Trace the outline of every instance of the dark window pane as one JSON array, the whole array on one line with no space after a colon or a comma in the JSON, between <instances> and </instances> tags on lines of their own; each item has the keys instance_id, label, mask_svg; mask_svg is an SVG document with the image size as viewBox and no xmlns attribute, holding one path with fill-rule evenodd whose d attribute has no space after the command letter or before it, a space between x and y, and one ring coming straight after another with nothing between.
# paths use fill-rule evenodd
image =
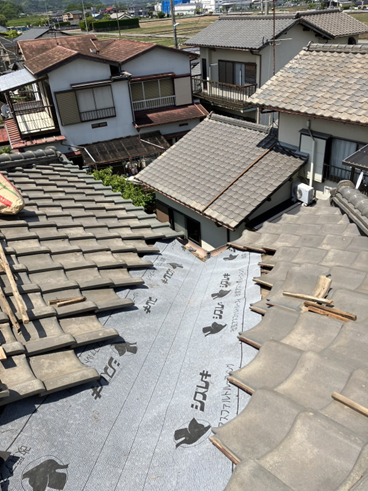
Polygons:
<instances>
[{"instance_id":1,"label":"dark window pane","mask_svg":"<svg viewBox=\"0 0 368 491\"><path fill-rule=\"evenodd\" d=\"M201 244L200 224L199 222L188 217L187 218L187 229L188 239L194 242L199 245Z\"/></svg>"}]
</instances>

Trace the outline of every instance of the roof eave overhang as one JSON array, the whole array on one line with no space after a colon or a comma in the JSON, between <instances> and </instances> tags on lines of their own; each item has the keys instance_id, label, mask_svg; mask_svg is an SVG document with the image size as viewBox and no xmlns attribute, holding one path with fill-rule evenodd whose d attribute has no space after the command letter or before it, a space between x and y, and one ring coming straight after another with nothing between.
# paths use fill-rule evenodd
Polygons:
<instances>
[{"instance_id":1,"label":"roof eave overhang","mask_svg":"<svg viewBox=\"0 0 368 491\"><path fill-rule=\"evenodd\" d=\"M334 36L327 32L323 30L318 28L314 25L313 24L306 21L301 17L299 20L301 25L306 27L317 33L322 36L331 40L332 39L334 39L338 37L345 37L345 35L343 36Z\"/></svg>"},{"instance_id":2,"label":"roof eave overhang","mask_svg":"<svg viewBox=\"0 0 368 491\"><path fill-rule=\"evenodd\" d=\"M212 221L218 225L222 226L232 231L236 231L236 227L234 228L226 224L207 215L202 213L197 209L173 197L159 189L154 187L154 186L148 184L144 181L136 177L135 178L135 179L154 191L159 193L173 201L195 212L199 215L200 215Z\"/></svg>"},{"instance_id":3,"label":"roof eave overhang","mask_svg":"<svg viewBox=\"0 0 368 491\"><path fill-rule=\"evenodd\" d=\"M307 163L308 159L308 157L306 157L296 169L281 183L261 202L247 215L244 218L241 222L239 222L238 226L245 222L249 221L249 219L253 213L254 213L274 194L289 180Z\"/></svg>"},{"instance_id":4,"label":"roof eave overhang","mask_svg":"<svg viewBox=\"0 0 368 491\"><path fill-rule=\"evenodd\" d=\"M311 117L316 119L320 119L324 120L337 122L345 124L350 124L362 126L367 127L368 123L362 123L357 121L347 120L343 120L340 118L336 118L318 115L310 113L306 113L277 108L278 107L273 107L257 103L253 103L255 107L259 107L263 111L270 111L283 113L288 114L292 114L307 117Z\"/></svg>"}]
</instances>

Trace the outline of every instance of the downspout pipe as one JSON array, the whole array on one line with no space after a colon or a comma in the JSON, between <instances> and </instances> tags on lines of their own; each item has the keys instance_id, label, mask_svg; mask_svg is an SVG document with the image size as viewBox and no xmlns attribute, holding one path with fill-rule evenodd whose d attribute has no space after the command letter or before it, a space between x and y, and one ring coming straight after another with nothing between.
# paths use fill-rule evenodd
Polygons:
<instances>
[{"instance_id":1,"label":"downspout pipe","mask_svg":"<svg viewBox=\"0 0 368 491\"><path fill-rule=\"evenodd\" d=\"M309 134L312 139L312 150L311 154L310 171L309 186L313 188L314 172L315 150L315 139L312 132L310 128L310 120L308 120L307 124L307 128L309 132Z\"/></svg>"}]
</instances>

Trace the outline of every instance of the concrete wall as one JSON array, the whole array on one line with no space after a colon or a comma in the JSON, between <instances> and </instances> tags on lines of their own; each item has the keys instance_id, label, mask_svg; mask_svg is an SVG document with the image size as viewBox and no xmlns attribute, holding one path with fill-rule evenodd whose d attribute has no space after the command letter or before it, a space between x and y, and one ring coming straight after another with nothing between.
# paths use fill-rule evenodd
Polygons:
<instances>
[{"instance_id":1,"label":"concrete wall","mask_svg":"<svg viewBox=\"0 0 368 491\"><path fill-rule=\"evenodd\" d=\"M158 127L148 128L144 128L141 130L141 134L148 133L152 133L152 131L156 131L159 129L162 135L166 135L174 133L180 133L178 132L188 131L194 128L200 121L201 120L198 119L194 120L182 123L175 123L163 125Z\"/></svg>"},{"instance_id":2,"label":"concrete wall","mask_svg":"<svg viewBox=\"0 0 368 491\"><path fill-rule=\"evenodd\" d=\"M80 145L138 134L133 125L133 117L130 102L130 95L127 81L114 82L111 86L116 112L116 117L63 126L59 118L59 123L61 134L65 136L69 144ZM109 65L85 60L76 60L54 71L49 74L49 80L52 93L65 90L70 90L72 84L102 80L107 80L111 77ZM106 122L107 126L92 129L92 124ZM56 101L53 94L54 104L58 113Z\"/></svg>"},{"instance_id":3,"label":"concrete wall","mask_svg":"<svg viewBox=\"0 0 368 491\"><path fill-rule=\"evenodd\" d=\"M299 148L300 136L300 129L307 129L307 121L310 120L311 128L312 132L323 133L334 137L361 143L368 144L368 127L356 125L339 123L339 122L325 120L304 116L281 113L279 115L279 142L298 148ZM336 187L335 183L326 180L321 183L314 181L313 186L316 190L317 197L322 198L328 198L330 190ZM300 173L300 175L305 178L308 177L310 169L308 163Z\"/></svg>"},{"instance_id":4,"label":"concrete wall","mask_svg":"<svg viewBox=\"0 0 368 491\"><path fill-rule=\"evenodd\" d=\"M212 221L202 216L180 204L156 192L156 198L171 208L178 211L191 218L201 223L201 247L208 251L210 251L227 243L227 230L223 227L219 227Z\"/></svg>"},{"instance_id":5,"label":"concrete wall","mask_svg":"<svg viewBox=\"0 0 368 491\"><path fill-rule=\"evenodd\" d=\"M311 41L314 43L321 43L348 44L348 39L347 37L330 40L324 40L320 37L316 37L315 32L311 31L303 31L303 27L300 25L294 25L288 32L276 39L275 60L275 71L276 73L282 68L302 50ZM261 73L262 85L272 77L273 73L273 48L272 44L261 50L262 58Z\"/></svg>"},{"instance_id":6,"label":"concrete wall","mask_svg":"<svg viewBox=\"0 0 368 491\"><path fill-rule=\"evenodd\" d=\"M250 221L251 220L265 213L273 208L278 205L291 198L292 194L291 195L292 189L292 182L287 181L276 193L274 193L269 201L267 201L258 209L250 216Z\"/></svg>"},{"instance_id":7,"label":"concrete wall","mask_svg":"<svg viewBox=\"0 0 368 491\"><path fill-rule=\"evenodd\" d=\"M132 74L133 77L144 76L173 72L177 75L189 74L191 72L189 56L174 51L163 49L158 47L128 62L123 64L122 69L127 71Z\"/></svg>"}]
</instances>

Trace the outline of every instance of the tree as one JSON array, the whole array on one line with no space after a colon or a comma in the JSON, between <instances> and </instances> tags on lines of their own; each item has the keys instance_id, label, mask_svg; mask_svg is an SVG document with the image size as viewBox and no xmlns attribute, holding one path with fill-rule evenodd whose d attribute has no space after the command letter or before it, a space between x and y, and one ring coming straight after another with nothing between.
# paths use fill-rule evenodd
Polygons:
<instances>
[{"instance_id":1,"label":"tree","mask_svg":"<svg viewBox=\"0 0 368 491\"><path fill-rule=\"evenodd\" d=\"M6 26L7 22L7 20L5 16L1 14L0 15L0 26Z\"/></svg>"},{"instance_id":2,"label":"tree","mask_svg":"<svg viewBox=\"0 0 368 491\"><path fill-rule=\"evenodd\" d=\"M6 33L6 37L9 39L17 38L18 36L18 34L16 30L11 30Z\"/></svg>"},{"instance_id":3,"label":"tree","mask_svg":"<svg viewBox=\"0 0 368 491\"><path fill-rule=\"evenodd\" d=\"M161 11L160 10L157 14L157 17L160 18L160 19L165 17L165 13Z\"/></svg>"}]
</instances>

